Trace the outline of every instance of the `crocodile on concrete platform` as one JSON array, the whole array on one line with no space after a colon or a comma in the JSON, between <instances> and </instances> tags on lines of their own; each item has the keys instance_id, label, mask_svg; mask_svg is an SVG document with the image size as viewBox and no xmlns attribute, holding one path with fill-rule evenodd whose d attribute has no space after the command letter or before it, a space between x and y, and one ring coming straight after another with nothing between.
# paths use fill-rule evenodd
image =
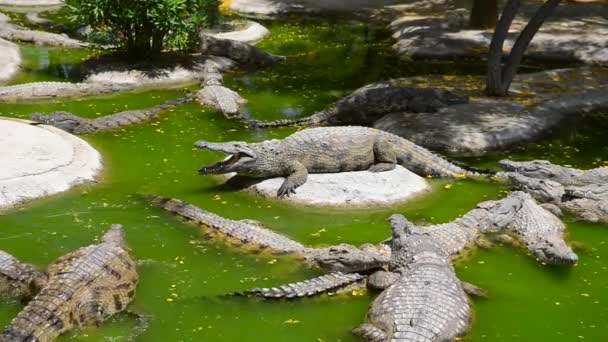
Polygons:
<instances>
[{"instance_id":1,"label":"crocodile on concrete platform","mask_svg":"<svg viewBox=\"0 0 608 342\"><path fill-rule=\"evenodd\" d=\"M116 129L156 119L160 113L179 105L189 102L194 98L195 94L189 94L181 98L170 100L156 106L140 110L129 110L94 119L82 118L67 112L57 112L50 114L46 114L36 113L32 114L32 120L57 127L73 134L81 135L82 134L90 134L102 131Z\"/></svg>"},{"instance_id":2,"label":"crocodile on concrete platform","mask_svg":"<svg viewBox=\"0 0 608 342\"><path fill-rule=\"evenodd\" d=\"M32 298L46 282L46 275L36 269L32 266L21 262L11 255L3 251L0 251L0 296L11 299L18 299L26 301Z\"/></svg>"},{"instance_id":3,"label":"crocodile on concrete platform","mask_svg":"<svg viewBox=\"0 0 608 342\"><path fill-rule=\"evenodd\" d=\"M583 170L551 164L547 161L541 160L522 162L504 160L500 162L501 167L507 171L503 175L508 177L515 187L529 193L536 199L541 202L556 206L567 211L574 213L579 219L592 222L608 222L608 168L598 168L587 170Z\"/></svg>"},{"instance_id":4,"label":"crocodile on concrete platform","mask_svg":"<svg viewBox=\"0 0 608 342\"><path fill-rule=\"evenodd\" d=\"M11 342L50 341L73 328L97 325L116 313L123 311L133 299L138 281L135 265L128 252L121 225L114 225L102 238L100 243L83 248L61 257L47 268L48 282L34 298L0 334L0 341Z\"/></svg>"},{"instance_id":5,"label":"crocodile on concrete platform","mask_svg":"<svg viewBox=\"0 0 608 342\"><path fill-rule=\"evenodd\" d=\"M46 82L34 82L0 87L0 102L4 102L20 100L39 99L46 98L86 96L111 93L125 91L134 89L137 85L133 84L97 83L95 83Z\"/></svg>"},{"instance_id":6,"label":"crocodile on concrete platform","mask_svg":"<svg viewBox=\"0 0 608 342\"><path fill-rule=\"evenodd\" d=\"M218 143L199 141L194 145L199 148L229 154L230 158L211 166L204 167L199 170L199 174L223 174L235 172L239 175L258 178L286 177L277 194L280 198L295 193L295 189L305 183L308 173L332 173L368 170L374 172L390 171L398 164L420 175L427 176L450 177L480 176L483 171L468 169L454 164L424 148L400 137L372 128L349 126L347 127L326 127L310 128L297 132L282 140L270 140L259 143L231 142Z\"/></svg>"},{"instance_id":7,"label":"crocodile on concrete platform","mask_svg":"<svg viewBox=\"0 0 608 342\"><path fill-rule=\"evenodd\" d=\"M237 62L242 65L271 65L278 62L284 61L287 57L274 55L252 45L244 42L233 40L216 38L202 32L200 36L201 46L200 51L207 55L221 56L229 58Z\"/></svg>"},{"instance_id":8,"label":"crocodile on concrete platform","mask_svg":"<svg viewBox=\"0 0 608 342\"><path fill-rule=\"evenodd\" d=\"M445 90L436 89L394 86L387 82L382 82L369 85L361 88L346 97L339 100L332 106L305 118L290 120L282 120L267 122L253 120L248 123L255 127L272 127L296 125L308 126L313 125L370 125L386 114L397 112L422 113L433 113L452 105L468 103L468 98L459 96Z\"/></svg>"}]
</instances>

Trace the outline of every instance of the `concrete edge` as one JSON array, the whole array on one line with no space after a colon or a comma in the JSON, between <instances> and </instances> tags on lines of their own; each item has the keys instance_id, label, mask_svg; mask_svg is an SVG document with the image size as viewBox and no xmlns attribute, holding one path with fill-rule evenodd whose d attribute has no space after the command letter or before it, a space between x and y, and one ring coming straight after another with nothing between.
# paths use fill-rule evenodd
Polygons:
<instances>
[{"instance_id":1,"label":"concrete edge","mask_svg":"<svg viewBox=\"0 0 608 342\"><path fill-rule=\"evenodd\" d=\"M248 26L245 29L241 30L226 32L214 33L208 34L214 38L223 39L229 39L251 44L254 44L260 41L269 35L270 31L262 25L254 21L246 20Z\"/></svg>"}]
</instances>

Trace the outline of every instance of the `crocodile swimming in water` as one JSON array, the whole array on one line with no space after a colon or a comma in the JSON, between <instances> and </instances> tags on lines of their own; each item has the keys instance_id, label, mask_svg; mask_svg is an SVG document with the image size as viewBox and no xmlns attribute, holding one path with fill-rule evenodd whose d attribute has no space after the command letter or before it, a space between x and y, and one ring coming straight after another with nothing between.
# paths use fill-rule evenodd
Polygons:
<instances>
[{"instance_id":1,"label":"crocodile swimming in water","mask_svg":"<svg viewBox=\"0 0 608 342\"><path fill-rule=\"evenodd\" d=\"M57 112L49 114L36 113L32 114L32 119L39 123L51 125L62 129L73 134L81 135L82 134L90 134L102 131L116 129L155 119L162 112L166 111L171 108L189 102L195 97L192 93L180 98L167 101L159 105L141 110L129 110L94 119L82 118L67 112Z\"/></svg>"},{"instance_id":2,"label":"crocodile swimming in water","mask_svg":"<svg viewBox=\"0 0 608 342\"><path fill-rule=\"evenodd\" d=\"M540 160L521 162L504 160L500 162L501 167L507 171L506 175L517 188L529 193L539 201L562 209L574 213L578 219L593 222L601 222L608 223L608 168L598 168L587 170L583 170L551 164L549 161Z\"/></svg>"},{"instance_id":3,"label":"crocodile swimming in water","mask_svg":"<svg viewBox=\"0 0 608 342\"><path fill-rule=\"evenodd\" d=\"M422 176L452 177L481 176L484 171L461 167L403 138L373 128L350 126L347 127L325 127L309 128L293 134L282 140L270 140L259 143L233 142L216 143L203 141L199 141L194 145L199 148L229 154L230 158L211 166L204 167L199 170L199 174L223 174L235 172L239 175L258 178L286 177L277 194L280 198L295 193L295 189L304 184L309 173L332 173L368 170L372 172L391 171L398 164Z\"/></svg>"},{"instance_id":4,"label":"crocodile swimming in water","mask_svg":"<svg viewBox=\"0 0 608 342\"><path fill-rule=\"evenodd\" d=\"M339 100L333 105L308 117L291 120L281 120L266 122L254 120L248 123L253 127L273 127L297 125L303 126L320 125L370 125L375 121L387 114L398 112L423 113L435 113L448 106L468 103L468 99L454 94L445 90L436 89L393 86L388 83L377 83L360 88L349 95Z\"/></svg>"},{"instance_id":5,"label":"crocodile swimming in water","mask_svg":"<svg viewBox=\"0 0 608 342\"><path fill-rule=\"evenodd\" d=\"M113 225L98 244L85 247L61 257L48 267L46 273L49 279L39 292L0 334L0 341L9 342L52 341L58 336L76 327L85 327L99 324L115 314L124 310L134 297L138 279L135 264L129 255L121 225Z\"/></svg>"}]
</instances>

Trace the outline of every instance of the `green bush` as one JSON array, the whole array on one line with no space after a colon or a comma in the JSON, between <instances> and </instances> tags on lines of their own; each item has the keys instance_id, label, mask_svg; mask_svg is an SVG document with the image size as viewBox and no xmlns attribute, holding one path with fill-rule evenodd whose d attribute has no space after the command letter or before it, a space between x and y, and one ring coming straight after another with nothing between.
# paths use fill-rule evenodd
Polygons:
<instances>
[{"instance_id":1,"label":"green bush","mask_svg":"<svg viewBox=\"0 0 608 342\"><path fill-rule=\"evenodd\" d=\"M66 0L69 10L71 20L82 25L89 25L96 31L107 32L116 37L116 44L127 51L133 57L148 57L160 54L164 47L177 48L183 50L193 48L198 43L198 32L203 28L217 25L219 20L219 5L218 0Z\"/></svg>"}]
</instances>

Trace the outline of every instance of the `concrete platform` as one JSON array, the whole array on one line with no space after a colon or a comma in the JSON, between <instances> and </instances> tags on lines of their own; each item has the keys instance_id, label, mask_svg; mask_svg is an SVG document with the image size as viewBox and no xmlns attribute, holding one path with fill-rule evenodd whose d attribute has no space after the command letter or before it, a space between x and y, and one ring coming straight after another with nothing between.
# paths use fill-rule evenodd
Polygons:
<instances>
[{"instance_id":1,"label":"concrete platform","mask_svg":"<svg viewBox=\"0 0 608 342\"><path fill-rule=\"evenodd\" d=\"M409 200L431 190L430 184L423 178L402 167L398 166L395 170L387 172L373 173L366 171L325 174L309 174L307 182L296 190L296 194L279 200L301 205L314 206L362 207L384 206ZM284 179L280 178L275 178L256 182L258 183L241 184L245 191L253 192L267 198L276 198L277 191ZM230 180L234 183L243 182L238 180Z\"/></svg>"},{"instance_id":2,"label":"concrete platform","mask_svg":"<svg viewBox=\"0 0 608 342\"><path fill-rule=\"evenodd\" d=\"M101 155L85 141L52 126L40 125L35 126L29 125L30 121L0 118L0 208L6 208L33 199L65 191L78 184L93 180L102 167Z\"/></svg>"},{"instance_id":3,"label":"concrete platform","mask_svg":"<svg viewBox=\"0 0 608 342\"><path fill-rule=\"evenodd\" d=\"M9 79L17 72L19 67L21 63L21 58L19 46L13 43L0 38L0 81L4 81Z\"/></svg>"}]
</instances>

